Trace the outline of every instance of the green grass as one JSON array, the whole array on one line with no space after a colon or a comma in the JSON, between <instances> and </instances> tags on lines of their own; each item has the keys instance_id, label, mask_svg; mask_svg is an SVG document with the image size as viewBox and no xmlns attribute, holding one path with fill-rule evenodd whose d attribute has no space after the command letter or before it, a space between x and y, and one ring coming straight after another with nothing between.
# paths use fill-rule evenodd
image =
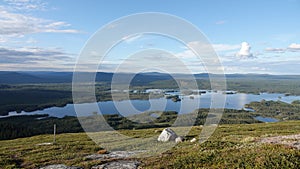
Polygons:
<instances>
[{"instance_id":1,"label":"green grass","mask_svg":"<svg viewBox=\"0 0 300 169\"><path fill-rule=\"evenodd\" d=\"M158 156L149 157L141 159L143 168L300 168L300 150L281 145L277 145L263 144L256 141L260 138L281 135L300 134L300 121L285 121L287 122L271 123L220 125L207 142L202 144L186 142L178 144L172 149ZM0 168L36 168L51 164L65 164L71 166L80 166L88 168L94 165L103 163L103 161L87 160L85 156L95 153L102 148L97 145L84 133L76 133L72 134L61 134L57 135L57 142L53 145L38 146L37 144L47 142L52 142L52 135L42 135L11 140L0 141ZM141 130L120 130L121 134L137 138L144 138L159 134L154 132L156 129L145 129ZM201 127L193 127L187 138L197 137L201 131ZM92 133L96 135L102 133Z\"/></svg>"},{"instance_id":2,"label":"green grass","mask_svg":"<svg viewBox=\"0 0 300 169\"><path fill-rule=\"evenodd\" d=\"M209 140L203 144L192 144L188 142L179 145L172 150L159 157L154 157L144 160L143 166L146 168L223 168L300 168L300 152L299 150L281 145L262 144L257 142L259 138L272 136L293 134L300 133L300 121L290 121L288 122L272 123L241 125L224 125L220 126ZM197 134L194 129L190 134L191 135L196 136Z\"/></svg>"},{"instance_id":3,"label":"green grass","mask_svg":"<svg viewBox=\"0 0 300 169\"><path fill-rule=\"evenodd\" d=\"M83 157L88 154L94 153L101 148L89 139L85 133L80 133L76 134L63 134L57 136L57 144L51 145L36 145L45 142L52 142L53 139L51 135L43 135L27 138L18 139L6 141L1 141L1 147L0 164L1 168L36 168L44 165L65 163L69 165L78 164L86 166Z\"/></svg>"}]
</instances>

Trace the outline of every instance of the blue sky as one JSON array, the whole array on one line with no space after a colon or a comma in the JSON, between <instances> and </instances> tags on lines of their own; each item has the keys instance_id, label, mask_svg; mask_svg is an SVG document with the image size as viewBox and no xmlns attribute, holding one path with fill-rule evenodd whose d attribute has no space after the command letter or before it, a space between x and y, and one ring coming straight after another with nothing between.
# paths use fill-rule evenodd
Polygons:
<instances>
[{"instance_id":1,"label":"blue sky","mask_svg":"<svg viewBox=\"0 0 300 169\"><path fill-rule=\"evenodd\" d=\"M198 0L183 1L169 0L112 0L108 1L94 0L1 0L0 5L0 70L19 70L72 71L77 57L87 41L95 32L105 25L121 17L135 13L150 12L162 12L177 16L184 19L198 27L208 39L215 49L224 68L225 73L258 73L281 74L299 74L300 58L300 0L294 0L258 1L260 0L245 1L233 0L229 1L217 0L208 0L204 1ZM163 38L147 36L136 38L134 43L124 43L112 50L109 56L119 58L123 58L139 46L149 44L152 39L158 47L167 49L175 53L180 59L185 60L184 54L189 54L186 50L170 40L163 40ZM198 73L206 70L195 68L193 72ZM107 64L105 71L112 71ZM124 50L129 48L132 50Z\"/></svg>"}]
</instances>

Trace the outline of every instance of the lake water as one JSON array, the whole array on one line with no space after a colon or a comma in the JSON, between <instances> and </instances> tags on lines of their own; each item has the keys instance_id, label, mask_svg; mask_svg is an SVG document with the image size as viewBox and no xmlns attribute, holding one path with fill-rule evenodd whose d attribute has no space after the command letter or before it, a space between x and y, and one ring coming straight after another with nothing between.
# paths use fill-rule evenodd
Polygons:
<instances>
[{"instance_id":1,"label":"lake water","mask_svg":"<svg viewBox=\"0 0 300 169\"><path fill-rule=\"evenodd\" d=\"M90 103L80 104L80 109L82 109L85 113L76 115L75 110L73 104L69 104L64 107L53 107L42 110L35 111L31 112L24 112L18 113L14 112L10 112L8 116L0 116L1 117L5 117L19 115L47 114L51 116L60 118L66 116L88 116L93 114L93 112L97 112L101 111L102 114L117 114L119 113L125 116L142 112L147 111L176 111L180 113L189 113L195 110L194 106L188 106L196 103L198 108L210 108L212 104L211 105L212 92L208 92L200 95L186 96L179 96L183 100L180 102L174 102L170 99L161 98L157 99L143 100L127 100L114 102L112 101L98 102L98 107L92 106L96 104ZM226 97L225 108L232 109L243 109L245 105L253 101L261 101L262 99L275 101L280 100L284 102L290 103L295 100L300 100L300 96L284 96L284 94L272 93L262 93L259 95L241 93L226 95L224 95L221 93L216 94ZM128 104L132 104L135 110L128 108ZM119 109L116 108L115 104L117 104ZM211 107L214 108L221 108L219 107Z\"/></svg>"},{"instance_id":2,"label":"lake water","mask_svg":"<svg viewBox=\"0 0 300 169\"><path fill-rule=\"evenodd\" d=\"M277 119L268 117L256 116L255 119L263 122L277 122L280 120Z\"/></svg>"}]
</instances>

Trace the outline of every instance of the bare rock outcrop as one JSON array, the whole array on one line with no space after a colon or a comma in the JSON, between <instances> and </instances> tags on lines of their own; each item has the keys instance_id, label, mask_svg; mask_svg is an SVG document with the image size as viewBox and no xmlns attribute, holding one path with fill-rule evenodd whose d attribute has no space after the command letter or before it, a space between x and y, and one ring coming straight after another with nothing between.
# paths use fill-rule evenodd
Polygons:
<instances>
[{"instance_id":1,"label":"bare rock outcrop","mask_svg":"<svg viewBox=\"0 0 300 169\"><path fill-rule=\"evenodd\" d=\"M173 130L169 128L165 128L159 136L157 140L161 142L175 141L178 136L177 135Z\"/></svg>"},{"instance_id":2,"label":"bare rock outcrop","mask_svg":"<svg viewBox=\"0 0 300 169\"><path fill-rule=\"evenodd\" d=\"M101 165L95 166L94 166L90 169L137 169L139 165L139 162L135 161L121 160L119 161L114 161L106 163Z\"/></svg>"},{"instance_id":3,"label":"bare rock outcrop","mask_svg":"<svg viewBox=\"0 0 300 169\"><path fill-rule=\"evenodd\" d=\"M287 146L292 147L299 149L300 149L300 134L296 134L296 135L277 136L273 137L268 137L260 139L261 144L262 143L277 144L282 144Z\"/></svg>"},{"instance_id":4,"label":"bare rock outcrop","mask_svg":"<svg viewBox=\"0 0 300 169\"><path fill-rule=\"evenodd\" d=\"M63 164L53 164L55 165L50 165L40 168L41 169L84 169L81 167L67 166Z\"/></svg>"}]
</instances>

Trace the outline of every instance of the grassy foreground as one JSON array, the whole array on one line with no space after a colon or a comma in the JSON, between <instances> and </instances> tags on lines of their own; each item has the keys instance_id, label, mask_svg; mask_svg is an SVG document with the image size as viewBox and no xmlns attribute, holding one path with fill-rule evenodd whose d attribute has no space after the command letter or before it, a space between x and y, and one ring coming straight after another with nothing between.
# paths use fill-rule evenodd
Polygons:
<instances>
[{"instance_id":1,"label":"grassy foreground","mask_svg":"<svg viewBox=\"0 0 300 169\"><path fill-rule=\"evenodd\" d=\"M202 144L186 142L180 143L172 149L158 156L151 157L140 159L142 168L237 168L300 168L300 150L282 145L263 144L256 141L260 138L274 136L296 134L300 134L300 121L285 121L287 122L251 124L243 124L221 125L210 138L208 141ZM103 163L103 161L89 160L84 157L95 153L102 148L97 145L84 133L77 133L75 134L61 134L57 135L57 143L54 145L38 145L36 144L52 141L52 135L42 135L26 138L22 138L11 140L0 141L0 168L36 168L52 164L65 164L69 166L81 166L85 168L89 168L94 165ZM124 134L138 138L142 138L151 135L157 135L160 133L155 133L155 129L145 129L141 130L119 130ZM201 127L193 127L187 138L192 138L197 136L201 130Z\"/></svg>"}]
</instances>

